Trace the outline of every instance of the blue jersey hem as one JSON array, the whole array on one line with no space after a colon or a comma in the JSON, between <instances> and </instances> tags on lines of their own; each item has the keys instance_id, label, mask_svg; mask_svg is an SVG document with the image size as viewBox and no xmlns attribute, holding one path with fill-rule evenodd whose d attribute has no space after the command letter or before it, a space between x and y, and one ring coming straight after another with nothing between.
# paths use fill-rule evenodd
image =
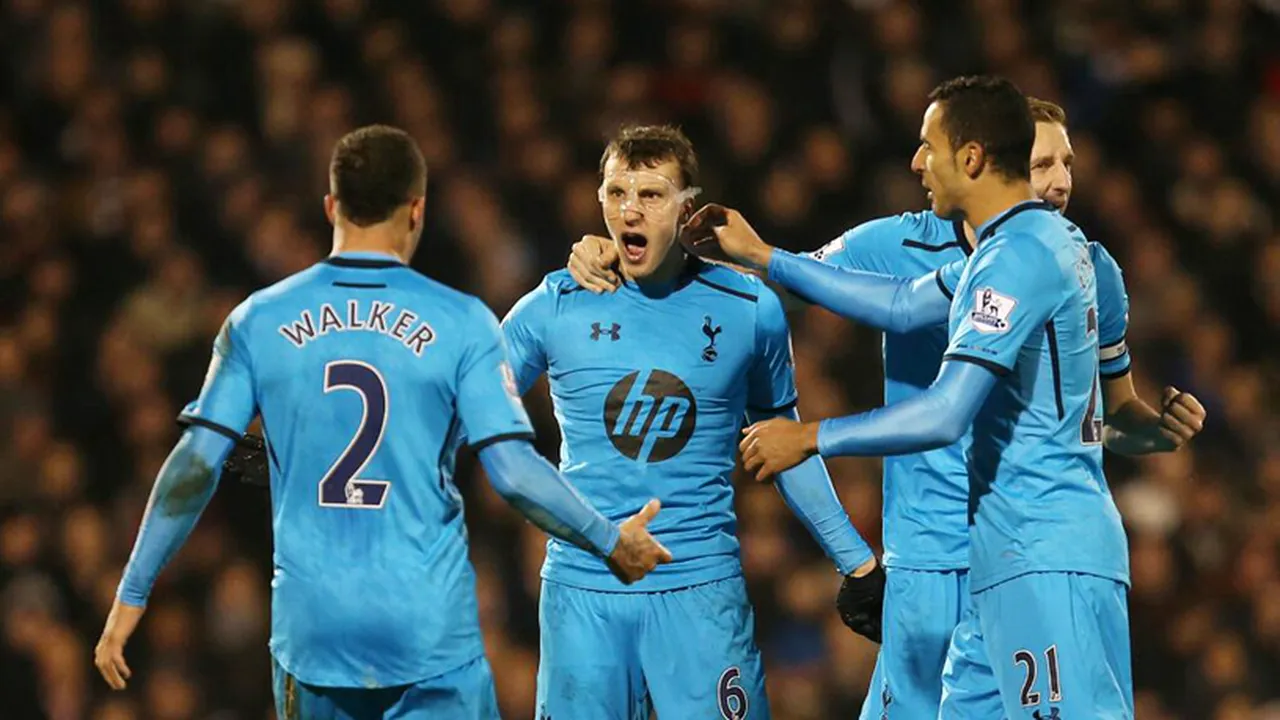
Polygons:
<instances>
[{"instance_id":1,"label":"blue jersey hem","mask_svg":"<svg viewBox=\"0 0 1280 720\"><path fill-rule=\"evenodd\" d=\"M881 559L881 564L886 568L893 568L905 570L924 571L946 571L969 570L970 566L967 554L962 558L922 558L906 556L886 552Z\"/></svg>"},{"instance_id":2,"label":"blue jersey hem","mask_svg":"<svg viewBox=\"0 0 1280 720\"><path fill-rule=\"evenodd\" d=\"M1112 568L1108 569L1076 565L1072 566L1052 566L1022 567L995 574L970 571L971 592L976 593L987 590L1017 578L1030 574L1046 574L1050 573L1090 575L1118 582L1130 587L1130 578L1128 572L1119 572Z\"/></svg>"},{"instance_id":3,"label":"blue jersey hem","mask_svg":"<svg viewBox=\"0 0 1280 720\"><path fill-rule=\"evenodd\" d=\"M394 675L379 679L379 684L372 686L357 682L353 682L336 674L299 672L277 647L274 640L269 643L270 654L282 669L295 679L305 684L320 687L355 689L375 689L417 684L427 680L447 674L466 666L485 656L483 646L478 647L475 653L464 657L460 655L457 662L443 663L438 667L428 667L420 674L398 676Z\"/></svg>"},{"instance_id":4,"label":"blue jersey hem","mask_svg":"<svg viewBox=\"0 0 1280 720\"><path fill-rule=\"evenodd\" d=\"M716 564L701 568L675 571L670 573L653 572L637 583L624 585L612 575L557 565L544 564L541 573L542 580L570 587L598 592L641 594L673 591L737 577L743 574L740 562L735 558L733 563Z\"/></svg>"}]
</instances>

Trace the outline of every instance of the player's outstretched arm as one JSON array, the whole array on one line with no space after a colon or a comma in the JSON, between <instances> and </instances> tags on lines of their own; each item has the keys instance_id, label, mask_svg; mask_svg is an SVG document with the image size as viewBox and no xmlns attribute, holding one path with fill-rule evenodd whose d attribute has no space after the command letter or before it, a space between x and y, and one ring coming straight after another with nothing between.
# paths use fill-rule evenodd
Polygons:
<instances>
[{"instance_id":1,"label":"player's outstretched arm","mask_svg":"<svg viewBox=\"0 0 1280 720\"><path fill-rule=\"evenodd\" d=\"M113 689L123 689L131 674L123 656L124 647L142 615L149 595L158 574L187 538L215 491L223 463L235 443L231 437L200 426L192 426L185 431L162 467L153 487L141 527L105 627L95 650L95 663L103 677Z\"/></svg>"},{"instance_id":2,"label":"player's outstretched arm","mask_svg":"<svg viewBox=\"0 0 1280 720\"><path fill-rule=\"evenodd\" d=\"M1112 452L1129 456L1175 451L1187 443L1203 429L1207 412L1195 396L1171 386L1165 389L1160 410L1154 409L1137 395L1130 374L1104 381L1103 394L1105 421L1103 432L1104 447Z\"/></svg>"},{"instance_id":3,"label":"player's outstretched arm","mask_svg":"<svg viewBox=\"0 0 1280 720\"><path fill-rule=\"evenodd\" d=\"M755 424L745 429L740 447L745 467L762 480L786 470L815 454L825 457L842 456L881 456L914 453L943 447L958 441L969 427L997 380L996 374L988 368L961 360L944 360L937 378L927 390L907 400L859 414L805 423L779 418Z\"/></svg>"},{"instance_id":4,"label":"player's outstretched arm","mask_svg":"<svg viewBox=\"0 0 1280 720\"><path fill-rule=\"evenodd\" d=\"M546 532L606 559L611 569L622 582L629 584L642 578L657 565L672 561L671 553L650 535L644 526L658 513L659 505L655 499L619 527L610 522L584 499L561 474L536 452L526 439L509 439L490 444L480 450L479 457L495 490L537 526Z\"/></svg>"},{"instance_id":5,"label":"player's outstretched arm","mask_svg":"<svg viewBox=\"0 0 1280 720\"><path fill-rule=\"evenodd\" d=\"M710 226L711 232L702 232L700 241L694 231L682 235L682 240L692 251L728 259L749 269L767 272L767 279L800 298L848 318L887 331L900 333L945 322L950 308L950 298L934 274L912 279L848 270L774 248L763 241L742 215L735 210L709 205L700 210L688 224L696 228L700 223Z\"/></svg>"},{"instance_id":6,"label":"player's outstretched arm","mask_svg":"<svg viewBox=\"0 0 1280 720\"><path fill-rule=\"evenodd\" d=\"M834 267L816 260L780 250L774 250L768 268L769 280L785 288L794 295L849 319L892 333L904 333L946 322L951 302L934 273L911 279Z\"/></svg>"}]
</instances>

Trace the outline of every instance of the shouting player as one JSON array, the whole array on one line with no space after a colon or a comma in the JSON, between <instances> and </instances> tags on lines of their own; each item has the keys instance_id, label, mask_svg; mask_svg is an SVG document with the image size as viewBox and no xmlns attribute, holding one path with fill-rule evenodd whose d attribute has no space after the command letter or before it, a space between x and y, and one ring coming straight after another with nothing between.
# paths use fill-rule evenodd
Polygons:
<instances>
[{"instance_id":1,"label":"shouting player","mask_svg":"<svg viewBox=\"0 0 1280 720\"><path fill-rule=\"evenodd\" d=\"M552 539L543 570L538 716L558 720L646 720L653 709L663 718L769 718L763 668L753 636L754 620L741 570L731 483L742 421L795 416L796 397L787 323L779 299L756 278L689 258L675 241L680 221L690 213L697 171L695 151L682 133L670 127L625 127L602 154L600 197L605 222L621 256L622 288L608 296L583 292L566 271L554 272L515 306L503 324L520 392L546 372L563 436L561 467L577 489L611 517L624 517L656 494L665 509L651 530L678 558L629 588L597 569L581 548ZM779 475L778 489L843 574L866 574L876 563L840 505L820 458L815 458Z\"/></svg>"},{"instance_id":2,"label":"shouting player","mask_svg":"<svg viewBox=\"0 0 1280 720\"><path fill-rule=\"evenodd\" d=\"M252 418L260 413L271 462L274 551L271 647L278 715L287 719L444 718L498 719L492 676L484 658L460 495L451 482L457 445L464 434L479 456L496 490L534 522L604 568L606 558L620 585L638 580L671 555L644 530L659 508L653 501L619 526L604 518L531 448L531 427L515 390L496 318L478 299L445 287L407 268L423 227L426 166L414 141L400 130L374 125L344 136L333 152L325 211L335 230L330 258L250 297L232 312L215 341L211 366L198 399L183 412L187 427L159 474L135 546L96 652L96 665L112 688L123 688L130 675L122 650L141 617L156 576L185 540L215 490L223 461Z\"/></svg>"},{"instance_id":3,"label":"shouting player","mask_svg":"<svg viewBox=\"0 0 1280 720\"><path fill-rule=\"evenodd\" d=\"M1047 202L1033 198L1029 161L1036 131L1024 96L1008 81L996 78L959 78L933 91L912 168L921 175L938 216L967 221L976 228L977 247L959 276L952 304L939 272L912 281L841 270L767 247L736 212L716 232L722 251L748 266L767 269L771 279L845 315L904 331L927 326L949 314L949 343L936 379L920 394L867 413L809 424L769 422L752 426L742 444L745 465L766 477L814 455L892 455L939 448L957 441L972 427L968 458L972 605L955 632L947 661L940 717L1131 717L1133 712L1126 596L1128 557L1123 527L1101 468L1102 422L1100 403L1097 283L1087 240Z\"/></svg>"},{"instance_id":4,"label":"shouting player","mask_svg":"<svg viewBox=\"0 0 1280 720\"><path fill-rule=\"evenodd\" d=\"M942 691L942 670L952 633L968 603L968 474L964 458L965 440L934 450L884 458L884 566L887 573L883 642L861 720L878 720L883 716L936 717ZM1089 242L1098 282L1100 365L1105 420L1103 445L1114 452L1133 454L1174 450L1201 429L1205 412L1193 396L1166 388L1163 412L1157 412L1135 395L1126 345L1127 301L1119 268L1101 245ZM973 250L975 234L966 222L943 219L930 211L872 220L853 228L808 256L841 268L909 277L931 272L955 263L942 277L953 280ZM883 346L886 403L897 403L926 389L937 374L947 342L947 329L944 317L935 325L906 332L885 331ZM1067 131L1065 110L1055 104L1031 97L1028 104L1036 127L1029 174L1035 193L1064 213L1071 197L1073 153ZM576 244L568 268L587 289L606 292L615 286L613 248L591 237Z\"/></svg>"}]
</instances>

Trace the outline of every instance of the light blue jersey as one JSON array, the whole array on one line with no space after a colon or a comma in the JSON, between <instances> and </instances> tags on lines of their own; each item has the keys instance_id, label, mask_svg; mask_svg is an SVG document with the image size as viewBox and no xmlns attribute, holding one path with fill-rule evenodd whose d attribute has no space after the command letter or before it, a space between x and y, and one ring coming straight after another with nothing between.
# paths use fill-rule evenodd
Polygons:
<instances>
[{"instance_id":1,"label":"light blue jersey","mask_svg":"<svg viewBox=\"0 0 1280 720\"><path fill-rule=\"evenodd\" d=\"M1129 575L1127 543L1116 506L1102 471L1102 412L1099 383L1099 315L1093 255L1083 234L1044 201L1018 204L978 229L978 248L960 275L950 313L950 339L945 358L979 364L1002 376L976 417L969 451L971 534L971 589L976 592L1030 572L1077 572L1127 583Z\"/></svg>"},{"instance_id":2,"label":"light blue jersey","mask_svg":"<svg viewBox=\"0 0 1280 720\"><path fill-rule=\"evenodd\" d=\"M886 567L922 570L944 570L968 568L968 476L964 456L966 441L932 451L883 458L883 563ZM849 230L810 256L823 262L848 269L905 277L919 277L949 265L962 269L970 251L962 223L944 220L931 212L917 212L873 220ZM947 328L943 324L904 334L885 332L882 346L885 383L884 404L898 403L921 392L935 380L947 342Z\"/></svg>"},{"instance_id":3,"label":"light blue jersey","mask_svg":"<svg viewBox=\"0 0 1280 720\"><path fill-rule=\"evenodd\" d=\"M546 372L563 438L560 466L566 477L609 519L622 522L655 496L662 501L662 511L648 528L676 559L630 586L621 585L593 556L567 543L551 539L542 575L548 580L575 587L620 592L656 592L720 580L741 574L732 480L741 428L748 408L771 413L794 405L796 397L787 323L778 297L755 278L694 261L671 293L651 297L630 281L612 294L596 295L582 290L565 270L554 272L513 308L503 325L519 390L523 393Z\"/></svg>"},{"instance_id":4,"label":"light blue jersey","mask_svg":"<svg viewBox=\"0 0 1280 720\"><path fill-rule=\"evenodd\" d=\"M282 669L302 683L328 687L370 688L410 685L472 664L484 655L461 499L452 482L454 451L463 432L474 446L512 437L533 437L529 423L515 391L496 318L479 300L432 281L385 255L363 253L335 256L249 297L232 313L216 341L211 379L183 419L236 437L260 413L270 458L274 540L271 650Z\"/></svg>"}]
</instances>

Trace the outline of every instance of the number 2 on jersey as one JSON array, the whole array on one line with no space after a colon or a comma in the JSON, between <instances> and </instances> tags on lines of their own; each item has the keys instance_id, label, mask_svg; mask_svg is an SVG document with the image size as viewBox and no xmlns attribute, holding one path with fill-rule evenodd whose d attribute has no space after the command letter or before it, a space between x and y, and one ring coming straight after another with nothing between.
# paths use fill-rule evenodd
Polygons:
<instances>
[{"instance_id":1,"label":"number 2 on jersey","mask_svg":"<svg viewBox=\"0 0 1280 720\"><path fill-rule=\"evenodd\" d=\"M380 445L386 425L389 407L387 387L380 373L371 365L359 361L343 360L328 363L325 368L324 389L325 394L338 390L352 390L360 395L362 403L362 417L359 427L345 449L323 477L318 488L319 504L324 507L380 509L385 502L390 481L360 479L358 475L366 466Z\"/></svg>"}]
</instances>

